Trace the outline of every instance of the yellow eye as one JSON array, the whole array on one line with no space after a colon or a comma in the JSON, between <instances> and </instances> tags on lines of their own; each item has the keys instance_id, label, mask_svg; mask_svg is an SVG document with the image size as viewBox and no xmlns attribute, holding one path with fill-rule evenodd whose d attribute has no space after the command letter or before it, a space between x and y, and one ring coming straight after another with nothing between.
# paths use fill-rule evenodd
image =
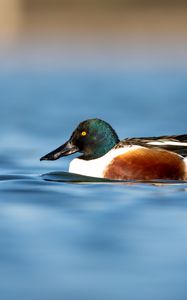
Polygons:
<instances>
[{"instance_id":1,"label":"yellow eye","mask_svg":"<svg viewBox=\"0 0 187 300\"><path fill-rule=\"evenodd\" d=\"M86 136L87 132L86 131L82 131L81 134L81 136Z\"/></svg>"}]
</instances>

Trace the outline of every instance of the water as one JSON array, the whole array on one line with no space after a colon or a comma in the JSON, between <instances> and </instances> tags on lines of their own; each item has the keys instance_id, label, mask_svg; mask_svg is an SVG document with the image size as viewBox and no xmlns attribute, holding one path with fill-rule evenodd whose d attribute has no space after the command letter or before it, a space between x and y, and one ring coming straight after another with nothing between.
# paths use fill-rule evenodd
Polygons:
<instances>
[{"instance_id":1,"label":"water","mask_svg":"<svg viewBox=\"0 0 187 300\"><path fill-rule=\"evenodd\" d=\"M145 183L86 182L85 178L76 180L66 173L58 173L67 170L70 157L52 162L39 162L40 157L66 141L74 128L80 121L93 117L99 117L111 123L121 138L128 137L186 133L187 95L187 73L183 71L168 72L163 70L106 72L94 70L70 71L22 71L6 71L0 74L0 88L1 92L0 113L1 124L0 129L1 139L0 160L1 164L0 183L0 299L6 300L27 299L83 300L88 299L125 299L129 300L144 299L182 300L187 298L187 184L178 182L158 185Z\"/></svg>"}]
</instances>

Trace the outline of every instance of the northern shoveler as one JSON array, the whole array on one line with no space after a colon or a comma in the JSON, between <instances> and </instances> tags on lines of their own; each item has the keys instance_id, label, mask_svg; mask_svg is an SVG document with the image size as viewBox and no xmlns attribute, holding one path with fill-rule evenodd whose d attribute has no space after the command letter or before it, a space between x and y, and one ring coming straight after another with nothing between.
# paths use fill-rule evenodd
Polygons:
<instances>
[{"instance_id":1,"label":"northern shoveler","mask_svg":"<svg viewBox=\"0 0 187 300\"><path fill-rule=\"evenodd\" d=\"M39 160L55 160L63 156L69 155L76 152L82 152L81 156L72 160L69 167L69 172L95 177L100 177L113 179L134 180L149 180L156 179L179 180L183 180L187 179L187 134L179 135L139 138L127 138L120 141L114 129L105 121L98 119L90 119L80 123L67 142L58 148L44 156Z\"/></svg>"}]
</instances>

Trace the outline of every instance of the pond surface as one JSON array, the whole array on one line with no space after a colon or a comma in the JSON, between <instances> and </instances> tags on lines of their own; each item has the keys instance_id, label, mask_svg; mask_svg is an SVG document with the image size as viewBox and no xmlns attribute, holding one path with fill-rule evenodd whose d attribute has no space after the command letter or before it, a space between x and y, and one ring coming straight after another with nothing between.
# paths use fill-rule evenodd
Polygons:
<instances>
[{"instance_id":1,"label":"pond surface","mask_svg":"<svg viewBox=\"0 0 187 300\"><path fill-rule=\"evenodd\" d=\"M118 299L137 300L135 299L187 300L187 183L177 182L165 184L141 183L87 182L83 180L74 180L62 171L67 171L71 156L52 162L40 162L39 158L67 140L75 126L84 119L98 117L108 121L116 130L121 138L129 137L187 133L186 121L187 109L187 72L181 71L109 72L85 71L78 72L52 71L29 72L23 71L8 71L0 74L0 88L1 92L0 113L1 124L0 129L1 138L0 161L1 165L0 182L0 299L5 300L29 299L44 300L50 299L57 300Z\"/></svg>"}]
</instances>

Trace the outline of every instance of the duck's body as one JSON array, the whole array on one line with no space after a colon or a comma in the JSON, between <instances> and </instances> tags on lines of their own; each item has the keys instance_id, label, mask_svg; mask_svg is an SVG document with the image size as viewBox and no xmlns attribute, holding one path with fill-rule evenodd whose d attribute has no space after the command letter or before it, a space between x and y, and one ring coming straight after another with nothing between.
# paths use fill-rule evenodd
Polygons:
<instances>
[{"instance_id":1,"label":"duck's body","mask_svg":"<svg viewBox=\"0 0 187 300\"><path fill-rule=\"evenodd\" d=\"M167 136L144 138L136 138L121 140L120 142L115 132L109 124L99 119L91 119L81 123L73 133L69 141L57 149L44 156L41 160L52 160L57 159L61 156L68 155L72 153L80 151L83 155L72 160L69 167L69 172L95 177L100 177L113 179L134 180L147 180L158 179L179 180L183 180L187 179L187 135Z\"/></svg>"},{"instance_id":2,"label":"duck's body","mask_svg":"<svg viewBox=\"0 0 187 300\"><path fill-rule=\"evenodd\" d=\"M128 146L122 148L114 149L110 150L107 154L99 158L87 161L80 158L76 158L71 161L69 168L69 172L88 176L114 179L133 180L131 179L138 180L165 179L176 180L180 179L182 180L186 178L185 174L187 170L185 162L180 156L174 153L165 150L155 149L150 149L145 147L139 146Z\"/></svg>"}]
</instances>

